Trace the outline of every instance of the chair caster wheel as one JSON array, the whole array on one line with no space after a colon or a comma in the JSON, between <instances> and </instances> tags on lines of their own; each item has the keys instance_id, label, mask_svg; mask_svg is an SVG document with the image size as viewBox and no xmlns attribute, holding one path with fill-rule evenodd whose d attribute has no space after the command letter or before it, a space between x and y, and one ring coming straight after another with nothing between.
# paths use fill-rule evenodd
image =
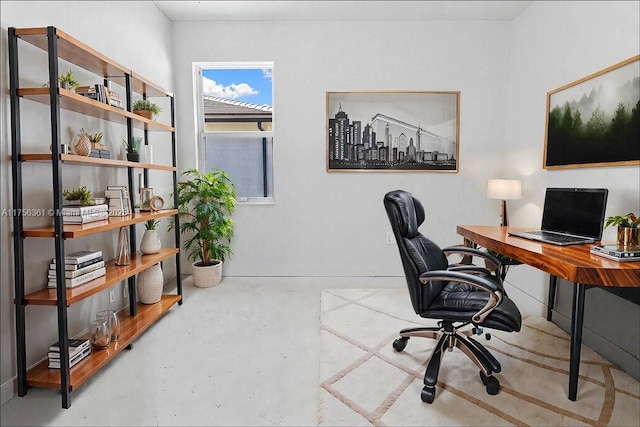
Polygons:
<instances>
[{"instance_id":1,"label":"chair caster wheel","mask_svg":"<svg viewBox=\"0 0 640 427\"><path fill-rule=\"evenodd\" d=\"M395 340L394 339L393 346L394 350L398 352L402 352L405 348L409 339L409 337L402 337Z\"/></svg>"},{"instance_id":2,"label":"chair caster wheel","mask_svg":"<svg viewBox=\"0 0 640 427\"><path fill-rule=\"evenodd\" d=\"M436 391L435 387L433 388L429 388L426 386L422 389L421 395L421 399L423 402L431 404L434 400Z\"/></svg>"},{"instance_id":3,"label":"chair caster wheel","mask_svg":"<svg viewBox=\"0 0 640 427\"><path fill-rule=\"evenodd\" d=\"M482 381L486 388L487 393L490 395L496 395L499 391L500 385L498 379L493 376L486 376L481 370L480 372L480 376Z\"/></svg>"}]
</instances>

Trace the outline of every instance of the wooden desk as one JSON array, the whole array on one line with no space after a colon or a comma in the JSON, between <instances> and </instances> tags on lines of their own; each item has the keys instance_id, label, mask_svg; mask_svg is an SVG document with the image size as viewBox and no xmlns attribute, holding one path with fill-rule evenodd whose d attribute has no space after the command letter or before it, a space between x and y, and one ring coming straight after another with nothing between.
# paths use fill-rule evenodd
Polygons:
<instances>
[{"instance_id":1,"label":"wooden desk","mask_svg":"<svg viewBox=\"0 0 640 427\"><path fill-rule=\"evenodd\" d=\"M574 283L571 323L571 334L570 369L568 399L576 401L583 324L585 291L588 286L640 287L640 262L619 262L591 254L589 245L556 246L507 235L509 230L524 230L528 228L516 227L463 225L457 227L457 233L463 237L467 245L475 244L494 251L546 272L550 274L549 299L547 320L551 320L551 313L554 303L556 286L558 277Z\"/></svg>"}]
</instances>

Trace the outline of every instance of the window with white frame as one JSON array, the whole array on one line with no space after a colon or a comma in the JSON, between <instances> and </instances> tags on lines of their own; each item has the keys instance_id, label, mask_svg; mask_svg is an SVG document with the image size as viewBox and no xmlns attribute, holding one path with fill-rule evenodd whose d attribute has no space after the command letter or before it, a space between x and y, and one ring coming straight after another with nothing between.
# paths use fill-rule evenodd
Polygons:
<instances>
[{"instance_id":1,"label":"window with white frame","mask_svg":"<svg viewBox=\"0 0 640 427\"><path fill-rule=\"evenodd\" d=\"M201 172L207 172L215 168L225 170L229 175L236 188L239 201L258 202L273 201L273 62L253 63L200 63L194 64L196 87L195 91L199 131L199 148L200 160L198 166Z\"/></svg>"}]
</instances>

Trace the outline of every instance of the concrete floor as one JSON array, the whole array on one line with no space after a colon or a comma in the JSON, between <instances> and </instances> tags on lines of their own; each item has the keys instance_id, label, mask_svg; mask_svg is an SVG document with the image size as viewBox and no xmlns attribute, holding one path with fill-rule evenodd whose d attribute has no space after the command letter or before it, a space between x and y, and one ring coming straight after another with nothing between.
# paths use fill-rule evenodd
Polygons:
<instances>
[{"instance_id":1,"label":"concrete floor","mask_svg":"<svg viewBox=\"0 0 640 427\"><path fill-rule=\"evenodd\" d=\"M190 277L183 281L184 304L173 308L134 343L133 350L122 353L71 395L71 409L62 409L59 392L47 389L30 389L26 397L15 397L0 408L0 425L128 426L149 425L157 426L240 425L316 425L318 413L318 390L320 291L325 288L392 288L405 286L404 277L380 278L249 278L227 277L218 287L207 289L194 288Z\"/></svg>"}]
</instances>

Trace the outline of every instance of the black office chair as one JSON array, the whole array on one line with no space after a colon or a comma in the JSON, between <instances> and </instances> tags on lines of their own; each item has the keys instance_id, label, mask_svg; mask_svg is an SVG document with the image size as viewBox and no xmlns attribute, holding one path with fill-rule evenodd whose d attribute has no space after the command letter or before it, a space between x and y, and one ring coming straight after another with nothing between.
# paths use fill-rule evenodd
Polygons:
<instances>
[{"instance_id":1,"label":"black office chair","mask_svg":"<svg viewBox=\"0 0 640 427\"><path fill-rule=\"evenodd\" d=\"M476 256L486 259L499 266L501 261L483 251L462 246L454 246L442 249L419 232L418 228L425 219L425 212L422 204L407 191L397 190L385 194L384 203L399 250L405 274L411 301L416 314L424 318L440 319L437 327L408 328L400 331L400 337L393 342L394 349L399 352L404 350L410 337L425 337L439 339L430 357L424 376L424 387L421 393L422 402L432 403L435 397L437 379L442 358L445 350L457 347L480 368L480 377L489 395L498 394L500 381L492 375L501 371L501 365L487 349L470 336L474 334L481 335L483 327L512 332L521 329L521 315L515 304L507 297L500 278L485 268L473 265L449 264L447 257L455 253L468 257ZM460 329L469 326L465 331ZM491 339L488 333L485 338Z\"/></svg>"}]
</instances>

